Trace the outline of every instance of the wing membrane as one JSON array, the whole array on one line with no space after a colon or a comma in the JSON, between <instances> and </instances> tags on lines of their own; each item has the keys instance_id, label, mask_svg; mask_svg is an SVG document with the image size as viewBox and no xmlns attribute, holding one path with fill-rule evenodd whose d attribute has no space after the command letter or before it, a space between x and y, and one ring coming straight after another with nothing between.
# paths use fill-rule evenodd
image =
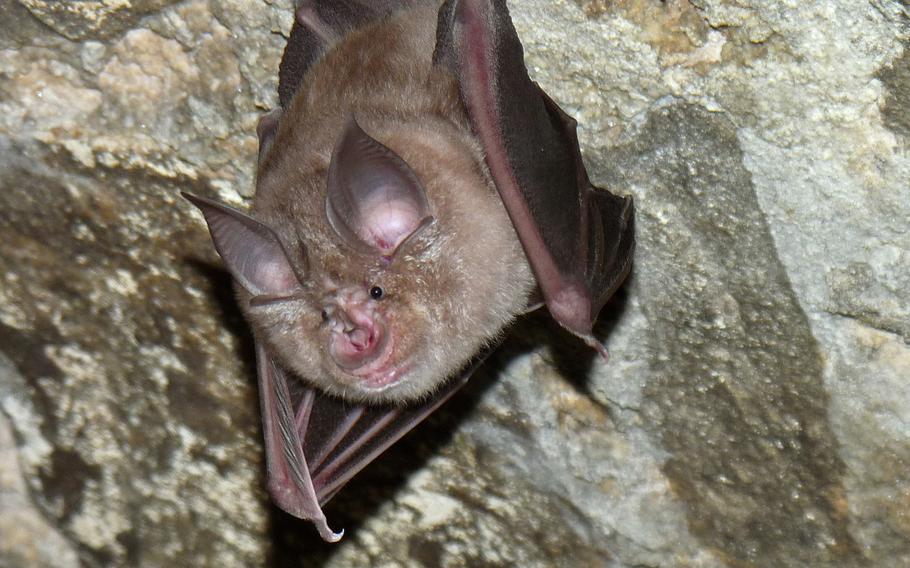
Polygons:
<instances>
[{"instance_id":1,"label":"wing membrane","mask_svg":"<svg viewBox=\"0 0 910 568\"><path fill-rule=\"evenodd\" d=\"M342 537L343 531L336 533L329 528L322 508L350 479L434 411L463 386L487 354L477 358L459 374L426 400L407 406L353 404L304 385L296 410L292 406L287 373L274 361L261 344L257 343L260 394L270 493L278 506L290 514L313 522L323 539L334 543Z\"/></svg>"}]
</instances>

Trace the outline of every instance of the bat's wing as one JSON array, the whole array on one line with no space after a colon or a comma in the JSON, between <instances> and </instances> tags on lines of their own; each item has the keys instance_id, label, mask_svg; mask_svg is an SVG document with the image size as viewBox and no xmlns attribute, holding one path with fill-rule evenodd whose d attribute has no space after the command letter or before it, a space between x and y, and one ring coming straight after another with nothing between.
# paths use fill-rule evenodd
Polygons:
<instances>
[{"instance_id":1,"label":"bat's wing","mask_svg":"<svg viewBox=\"0 0 910 568\"><path fill-rule=\"evenodd\" d=\"M462 386L486 355L481 356L426 400L403 406L360 405L342 401L303 385L302 396L292 398L287 375L258 339L256 343L257 366L268 475L268 489L277 505L292 515L313 521L324 540L335 542L343 535L330 531L321 508L353 476L435 410ZM292 299L299 290L299 282L276 235L270 228L240 211L206 198L183 194L203 212L216 248L238 285L251 294L250 304Z\"/></svg>"},{"instance_id":2,"label":"bat's wing","mask_svg":"<svg viewBox=\"0 0 910 568\"><path fill-rule=\"evenodd\" d=\"M297 403L293 405L286 373L257 342L258 373L267 464L269 492L278 506L294 516L313 521L323 539L330 542L338 541L344 532L335 533L328 526L322 507L357 473L435 410L464 385L483 358L477 360L427 400L407 406L370 406L354 404L331 397L315 389L305 387Z\"/></svg>"},{"instance_id":3,"label":"bat's wing","mask_svg":"<svg viewBox=\"0 0 910 568\"><path fill-rule=\"evenodd\" d=\"M630 270L634 240L632 198L619 197L591 185L582 162L573 119L563 112L529 77L524 64L522 47L512 24L504 0L447 0L440 12L434 61L451 69L459 80L461 95L473 127L486 153L486 162L528 258L549 311L562 326L602 350L590 333L598 312Z\"/></svg>"}]
</instances>

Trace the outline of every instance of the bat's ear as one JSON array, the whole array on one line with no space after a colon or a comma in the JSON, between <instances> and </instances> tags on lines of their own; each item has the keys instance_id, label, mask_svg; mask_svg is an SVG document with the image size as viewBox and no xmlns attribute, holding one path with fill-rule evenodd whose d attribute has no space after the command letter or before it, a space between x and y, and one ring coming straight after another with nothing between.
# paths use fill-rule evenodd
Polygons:
<instances>
[{"instance_id":1,"label":"bat's ear","mask_svg":"<svg viewBox=\"0 0 910 568\"><path fill-rule=\"evenodd\" d=\"M300 288L300 283L277 236L270 228L242 212L212 200L185 193L181 194L201 210L208 225L215 248L238 283L252 295L262 297L285 297L294 295Z\"/></svg>"},{"instance_id":2,"label":"bat's ear","mask_svg":"<svg viewBox=\"0 0 910 568\"><path fill-rule=\"evenodd\" d=\"M431 219L427 197L424 188L408 164L394 152L369 136L351 118L333 152L327 180L326 212L329 222L339 236L355 248L391 257L404 241L428 224Z\"/></svg>"}]
</instances>

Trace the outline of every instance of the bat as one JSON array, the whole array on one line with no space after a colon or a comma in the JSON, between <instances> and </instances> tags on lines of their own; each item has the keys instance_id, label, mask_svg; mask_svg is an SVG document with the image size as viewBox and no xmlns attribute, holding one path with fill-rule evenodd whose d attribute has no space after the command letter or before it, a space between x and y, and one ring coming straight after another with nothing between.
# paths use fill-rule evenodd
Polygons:
<instances>
[{"instance_id":1,"label":"bat","mask_svg":"<svg viewBox=\"0 0 910 568\"><path fill-rule=\"evenodd\" d=\"M279 70L279 106L261 118L257 131L260 143L256 194L249 214L204 197L183 194L203 212L215 247L233 277L239 304L254 333L269 490L275 503L290 514L313 522L324 540L335 542L344 534L330 530L322 508L351 477L452 396L497 343L515 316L544 305L560 325L606 355L591 331L595 317L630 271L634 241L632 200L592 186L582 161L574 121L528 77L521 46L504 0L308 0L300 3Z\"/></svg>"}]
</instances>

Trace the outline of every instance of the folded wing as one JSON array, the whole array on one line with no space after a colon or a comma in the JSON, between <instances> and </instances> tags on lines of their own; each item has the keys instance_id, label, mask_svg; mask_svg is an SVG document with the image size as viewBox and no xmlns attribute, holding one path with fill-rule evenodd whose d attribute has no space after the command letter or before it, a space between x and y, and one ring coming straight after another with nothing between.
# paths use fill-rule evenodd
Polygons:
<instances>
[{"instance_id":1,"label":"folded wing","mask_svg":"<svg viewBox=\"0 0 910 568\"><path fill-rule=\"evenodd\" d=\"M293 406L286 372L270 357L262 344L257 343L259 384L265 442L269 492L278 506L294 516L313 521L324 541L335 542L341 538L343 531L336 533L329 528L322 508L352 477L433 412L463 386L485 356L481 356L427 400L407 406L370 406L350 403L305 386L298 404Z\"/></svg>"},{"instance_id":2,"label":"folded wing","mask_svg":"<svg viewBox=\"0 0 910 568\"><path fill-rule=\"evenodd\" d=\"M549 311L562 326L599 348L590 331L599 310L629 272L634 244L632 198L617 196L591 185L583 164L575 131L576 122L566 114L529 77L523 61L523 50L503 0L447 0L440 12L434 61L449 68L458 77L462 98L474 129L484 149L487 164L526 253Z\"/></svg>"}]
</instances>

